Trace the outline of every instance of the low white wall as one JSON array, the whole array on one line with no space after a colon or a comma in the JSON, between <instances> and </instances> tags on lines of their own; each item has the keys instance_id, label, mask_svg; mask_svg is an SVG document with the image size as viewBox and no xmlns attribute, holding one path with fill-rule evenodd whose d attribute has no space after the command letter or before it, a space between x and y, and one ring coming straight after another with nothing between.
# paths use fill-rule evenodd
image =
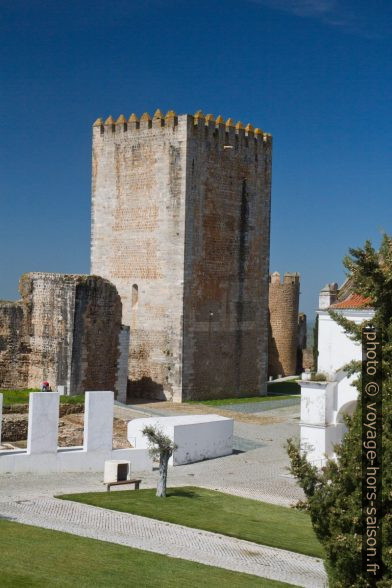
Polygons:
<instances>
[{"instance_id":1,"label":"low white wall","mask_svg":"<svg viewBox=\"0 0 392 588\"><path fill-rule=\"evenodd\" d=\"M301 423L305 423L315 425L323 425L331 423L332 419L336 382L327 382L301 381Z\"/></svg>"},{"instance_id":2,"label":"low white wall","mask_svg":"<svg viewBox=\"0 0 392 588\"><path fill-rule=\"evenodd\" d=\"M152 417L132 420L128 424L128 441L137 448L148 448L148 440L142 433L143 428L148 425L157 427L166 435L171 438L178 447L169 461L169 465L177 465L186 464L231 454L233 449L233 419L228 418L217 415L188 415L173 417Z\"/></svg>"},{"instance_id":3,"label":"low white wall","mask_svg":"<svg viewBox=\"0 0 392 588\"><path fill-rule=\"evenodd\" d=\"M148 471L152 469L153 463L149 455L147 450L135 449L123 449L100 452L88 452L81 448L60 448L57 453L33 455L29 454L25 451L14 451L12 450L0 452L0 473L22 473L20 472L41 474L58 473L98 472L103 474L104 468L104 464L106 460L125 460L131 462L131 472Z\"/></svg>"},{"instance_id":4,"label":"low white wall","mask_svg":"<svg viewBox=\"0 0 392 588\"><path fill-rule=\"evenodd\" d=\"M30 394L27 450L10 450L0 451L0 474L25 472L41 474L68 472L103 472L105 460L125 460L131 462L131 472L151 470L154 465L147 449L133 448L112 450L113 409L113 392L109 391L101 392L86 392L85 399L84 447L57 448L59 409L59 394L54 392ZM2 402L2 395L0 395L0 406Z\"/></svg>"},{"instance_id":5,"label":"low white wall","mask_svg":"<svg viewBox=\"0 0 392 588\"><path fill-rule=\"evenodd\" d=\"M1 445L1 441L2 425L2 417L3 399L3 395L4 394L0 393L0 443Z\"/></svg>"},{"instance_id":6,"label":"low white wall","mask_svg":"<svg viewBox=\"0 0 392 588\"><path fill-rule=\"evenodd\" d=\"M326 457L334 457L334 445L341 443L346 429L345 423L340 422L342 413L347 409L352 410L354 404L358 398L358 391L352 384L355 377L348 378L343 372L338 372L336 381L328 382L301 381L301 406L300 441L302 450L306 452L310 462L323 462Z\"/></svg>"}]
</instances>

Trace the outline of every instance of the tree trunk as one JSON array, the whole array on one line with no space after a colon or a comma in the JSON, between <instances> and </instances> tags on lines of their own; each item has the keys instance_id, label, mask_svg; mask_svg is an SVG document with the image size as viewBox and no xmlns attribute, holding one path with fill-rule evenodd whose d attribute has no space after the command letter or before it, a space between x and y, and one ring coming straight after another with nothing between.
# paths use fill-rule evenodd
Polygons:
<instances>
[{"instance_id":1,"label":"tree trunk","mask_svg":"<svg viewBox=\"0 0 392 588\"><path fill-rule=\"evenodd\" d=\"M161 452L160 456L159 473L159 478L156 495L158 497L166 497L167 473L168 466L168 462L170 457L170 452Z\"/></svg>"}]
</instances>

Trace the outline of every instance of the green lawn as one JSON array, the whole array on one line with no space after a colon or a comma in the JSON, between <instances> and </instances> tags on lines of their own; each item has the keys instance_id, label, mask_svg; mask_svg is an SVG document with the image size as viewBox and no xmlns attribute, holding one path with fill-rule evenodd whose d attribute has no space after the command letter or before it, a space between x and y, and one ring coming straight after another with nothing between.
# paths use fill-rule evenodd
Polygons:
<instances>
[{"instance_id":1,"label":"green lawn","mask_svg":"<svg viewBox=\"0 0 392 588\"><path fill-rule=\"evenodd\" d=\"M279 399L286 399L298 396L300 396L300 385L294 380L288 380L290 381L278 382L269 382L267 386L267 396L237 397L233 397L220 399L216 399L193 401L186 401L191 404L203 404L209 406L219 406L227 404L238 404L260 402L270 401L276 397Z\"/></svg>"},{"instance_id":2,"label":"green lawn","mask_svg":"<svg viewBox=\"0 0 392 588\"><path fill-rule=\"evenodd\" d=\"M232 588L293 588L290 585L245 574L233 572L188 561L169 557L106 542L74 536L70 534L33 527L0 519L0 583L2 588L31 587L35 588L54 587L105 587L113 587L168 588L226 586Z\"/></svg>"},{"instance_id":3,"label":"green lawn","mask_svg":"<svg viewBox=\"0 0 392 588\"><path fill-rule=\"evenodd\" d=\"M289 380L282 382L269 382L267 385L267 391L269 396L278 396L282 394L296 395L300 395L301 389L300 384L299 386L298 380Z\"/></svg>"},{"instance_id":4,"label":"green lawn","mask_svg":"<svg viewBox=\"0 0 392 588\"><path fill-rule=\"evenodd\" d=\"M29 393L34 392L41 391L38 389L30 389L28 390L0 390L3 395L3 401L4 405L19 404L25 404L29 402ZM76 395L74 396L61 396L59 401L63 404L71 404L84 403L84 395Z\"/></svg>"},{"instance_id":5,"label":"green lawn","mask_svg":"<svg viewBox=\"0 0 392 588\"><path fill-rule=\"evenodd\" d=\"M167 499L157 498L153 489L122 491L63 495L58 498L71 500L114 510L126 512L231 536L270 546L284 549L312 556L323 557L323 550L312 529L309 516L305 513L288 508L269 504L196 487L169 488Z\"/></svg>"}]
</instances>

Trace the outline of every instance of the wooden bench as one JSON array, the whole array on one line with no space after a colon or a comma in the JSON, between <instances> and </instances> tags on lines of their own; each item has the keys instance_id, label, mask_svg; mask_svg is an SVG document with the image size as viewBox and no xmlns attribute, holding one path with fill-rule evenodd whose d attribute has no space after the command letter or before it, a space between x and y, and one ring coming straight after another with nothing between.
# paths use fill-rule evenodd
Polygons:
<instances>
[{"instance_id":1,"label":"wooden bench","mask_svg":"<svg viewBox=\"0 0 392 588\"><path fill-rule=\"evenodd\" d=\"M135 488L135 490L139 490L140 484L142 480L140 479L128 479L130 480L125 480L107 483L107 492L110 492L110 488L113 486L130 484L134 484Z\"/></svg>"}]
</instances>

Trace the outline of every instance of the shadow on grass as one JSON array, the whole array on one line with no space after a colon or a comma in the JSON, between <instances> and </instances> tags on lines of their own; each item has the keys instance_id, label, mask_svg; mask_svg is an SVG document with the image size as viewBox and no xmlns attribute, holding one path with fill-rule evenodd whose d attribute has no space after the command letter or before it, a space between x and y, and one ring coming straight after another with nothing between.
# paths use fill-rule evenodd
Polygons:
<instances>
[{"instance_id":1,"label":"shadow on grass","mask_svg":"<svg viewBox=\"0 0 392 588\"><path fill-rule=\"evenodd\" d=\"M172 489L168 489L167 494L168 497L177 497L190 498L194 498L198 495L194 491L188 490L184 490L180 488L170 488Z\"/></svg>"}]
</instances>

